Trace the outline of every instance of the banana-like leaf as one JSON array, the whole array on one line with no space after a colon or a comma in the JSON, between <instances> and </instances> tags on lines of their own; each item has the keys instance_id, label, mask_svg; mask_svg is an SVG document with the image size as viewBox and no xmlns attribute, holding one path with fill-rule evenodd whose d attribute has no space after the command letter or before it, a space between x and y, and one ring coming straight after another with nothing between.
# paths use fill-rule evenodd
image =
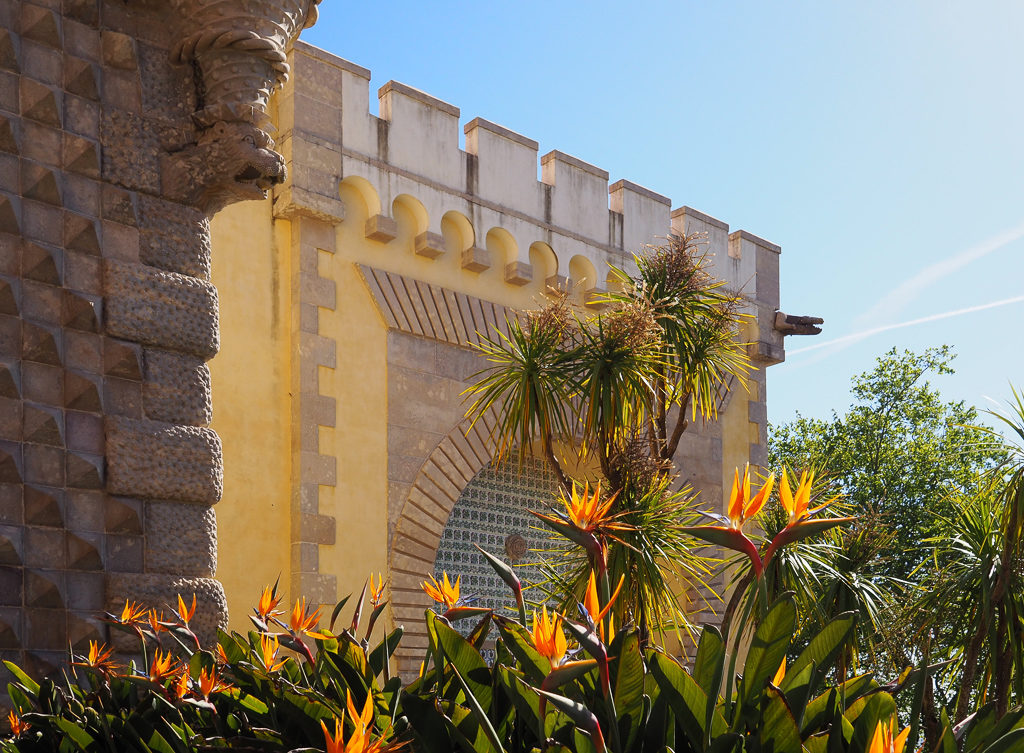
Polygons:
<instances>
[{"instance_id":1,"label":"banana-like leaf","mask_svg":"<svg viewBox=\"0 0 1024 753\"><path fill-rule=\"evenodd\" d=\"M604 753L605 749L604 736L596 717L586 706L563 696L542 690L537 690L539 694L548 700L552 706L566 715L589 735L598 753Z\"/></svg>"},{"instance_id":2,"label":"banana-like leaf","mask_svg":"<svg viewBox=\"0 0 1024 753\"><path fill-rule=\"evenodd\" d=\"M487 713L477 695L480 689L479 683L470 684L459 671L456 662L452 661L450 665L456 679L462 687L471 710L476 717L489 742L497 753L504 753L504 749ZM491 686L486 686L488 707L490 702Z\"/></svg>"},{"instance_id":3,"label":"banana-like leaf","mask_svg":"<svg viewBox=\"0 0 1024 753\"><path fill-rule=\"evenodd\" d=\"M705 690L707 697L704 726L705 734L705 744L709 744L711 721L718 703L725 669L726 649L725 642L718 628L708 624L703 630L699 641L692 675L698 686Z\"/></svg>"},{"instance_id":4,"label":"banana-like leaf","mask_svg":"<svg viewBox=\"0 0 1024 753\"><path fill-rule=\"evenodd\" d=\"M649 668L651 673L688 740L689 746L695 750L702 750L705 746L705 717L708 700L707 694L682 667L672 659L661 654L650 654ZM720 712L716 709L712 717L710 738L714 739L726 733L728 726Z\"/></svg>"},{"instance_id":5,"label":"banana-like leaf","mask_svg":"<svg viewBox=\"0 0 1024 753\"><path fill-rule=\"evenodd\" d=\"M1018 753L1024 749L1024 729L1017 728L999 738L990 745L984 749L981 753Z\"/></svg>"},{"instance_id":6,"label":"banana-like leaf","mask_svg":"<svg viewBox=\"0 0 1024 753\"><path fill-rule=\"evenodd\" d=\"M857 616L856 612L851 611L842 613L834 618L817 633L797 659L793 663L786 672L788 676L799 675L805 666L812 664L824 671L828 668L833 658L847 641L852 634L856 624ZM788 684L784 681L782 685L782 690L788 690Z\"/></svg>"},{"instance_id":7,"label":"banana-like leaf","mask_svg":"<svg viewBox=\"0 0 1024 753\"><path fill-rule=\"evenodd\" d=\"M593 659L587 659L585 660L573 661L563 664L552 670L544 680L541 686L546 690L554 690L584 675L598 667L598 662Z\"/></svg>"},{"instance_id":8,"label":"banana-like leaf","mask_svg":"<svg viewBox=\"0 0 1024 753\"><path fill-rule=\"evenodd\" d=\"M486 711L491 707L493 691L490 671L479 652L460 634L440 620L435 620L434 628L440 648L463 685L467 687L474 697L473 701Z\"/></svg>"},{"instance_id":9,"label":"banana-like leaf","mask_svg":"<svg viewBox=\"0 0 1024 753\"><path fill-rule=\"evenodd\" d=\"M896 704L892 696L884 692L878 692L856 702L848 708L844 715L853 724L854 732L851 744L854 750L868 750L877 726L880 721L887 723L896 712Z\"/></svg>"},{"instance_id":10,"label":"banana-like leaf","mask_svg":"<svg viewBox=\"0 0 1024 753\"><path fill-rule=\"evenodd\" d=\"M644 708L644 666L639 646L638 630L632 629L619 633L613 642L611 653L616 657L611 663L612 684L620 738L623 742L624 750L630 750L639 732Z\"/></svg>"},{"instance_id":11,"label":"banana-like leaf","mask_svg":"<svg viewBox=\"0 0 1024 753\"><path fill-rule=\"evenodd\" d=\"M806 664L797 674L789 670L782 684L782 688L787 704L794 715L798 726L802 726L806 712L808 699L812 691L812 681L815 677L816 669L814 663Z\"/></svg>"},{"instance_id":12,"label":"banana-like leaf","mask_svg":"<svg viewBox=\"0 0 1024 753\"><path fill-rule=\"evenodd\" d=\"M385 663L389 660L397 648L404 633L404 628L399 626L383 639L380 644L372 650L368 658L368 668L375 678L383 672Z\"/></svg>"},{"instance_id":13,"label":"banana-like leaf","mask_svg":"<svg viewBox=\"0 0 1024 753\"><path fill-rule=\"evenodd\" d=\"M550 669L550 663L537 652L525 627L509 619L496 615L494 620L506 647L518 661L527 679L532 683L538 685L542 682Z\"/></svg>"},{"instance_id":14,"label":"banana-like leaf","mask_svg":"<svg viewBox=\"0 0 1024 753\"><path fill-rule=\"evenodd\" d=\"M765 691L765 700L759 727L759 733L761 744L761 750L777 753L801 753L802 749L799 727L781 691L770 686Z\"/></svg>"},{"instance_id":15,"label":"banana-like leaf","mask_svg":"<svg viewBox=\"0 0 1024 753\"><path fill-rule=\"evenodd\" d=\"M765 688L784 658L796 629L796 606L791 596L785 595L774 603L755 632L748 651L738 695L738 712L733 719L731 730L738 733L744 720L752 726L756 725L756 710Z\"/></svg>"}]
</instances>

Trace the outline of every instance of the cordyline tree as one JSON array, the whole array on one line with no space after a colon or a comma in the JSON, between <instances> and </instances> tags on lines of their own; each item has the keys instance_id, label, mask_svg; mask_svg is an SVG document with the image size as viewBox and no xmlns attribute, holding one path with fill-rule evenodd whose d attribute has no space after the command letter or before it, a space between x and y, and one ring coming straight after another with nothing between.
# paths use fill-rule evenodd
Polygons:
<instances>
[{"instance_id":1,"label":"cordyline tree","mask_svg":"<svg viewBox=\"0 0 1024 753\"><path fill-rule=\"evenodd\" d=\"M665 244L635 257L636 276L616 269L618 291L604 295L602 312L581 317L570 306L563 290L548 306L507 321L508 334L483 339L480 349L492 365L475 376L468 415L478 418L493 409L499 417L493 438L498 459L514 453L521 460L537 447L557 478L566 499L586 480L573 475L581 460L600 467L602 500L612 500L610 514L616 519L607 556L611 582L626 576L626 594L617 604L621 616L636 618L645 641L649 630L686 622L665 570L700 587L708 575L708 562L694 554L692 540L682 530L698 521L692 489L673 489L678 470L672 460L691 420L715 420L720 393L749 370L744 344L739 339L742 301L708 273L702 235L670 236ZM558 590L566 599L581 595L589 572L585 561L575 557L565 569L551 568Z\"/></svg>"}]
</instances>

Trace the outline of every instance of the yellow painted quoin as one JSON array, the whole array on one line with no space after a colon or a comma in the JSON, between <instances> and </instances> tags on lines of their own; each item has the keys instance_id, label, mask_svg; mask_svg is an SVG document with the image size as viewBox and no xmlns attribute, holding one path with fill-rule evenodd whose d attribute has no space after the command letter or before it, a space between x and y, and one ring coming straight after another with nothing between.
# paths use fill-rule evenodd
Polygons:
<instances>
[{"instance_id":1,"label":"yellow painted quoin","mask_svg":"<svg viewBox=\"0 0 1024 753\"><path fill-rule=\"evenodd\" d=\"M460 110L403 84L390 82L380 89L380 117L369 114L369 71L300 42L291 53L292 79L274 102L278 147L287 160L289 177L267 202L234 205L215 218L213 279L220 292L223 351L212 363L215 400L214 427L224 442L225 494L219 506L219 579L225 584L233 628L246 629L246 616L263 585L280 577L286 595L331 605L341 596L359 592L368 573L384 572L391 579L391 624L403 623L407 631L397 666L413 671L426 640L421 618L428 601L417 584L432 571L440 534L464 486L491 460L485 421L467 435L461 394L484 363L471 348L481 332L492 332L509 312L542 305L549 286L566 287L582 311L608 285L610 265L632 270L632 253L672 232L707 231L713 272L748 299L753 374L731 392L720 421L689 430L676 458L685 475L708 499L718 499L736 464L765 462L764 368L783 359L782 335L773 328L778 302L778 247L687 207L672 210L671 200L625 180L609 185L607 172L557 150L538 158L538 143L478 117L464 125L465 149L459 147Z\"/></svg>"}]
</instances>

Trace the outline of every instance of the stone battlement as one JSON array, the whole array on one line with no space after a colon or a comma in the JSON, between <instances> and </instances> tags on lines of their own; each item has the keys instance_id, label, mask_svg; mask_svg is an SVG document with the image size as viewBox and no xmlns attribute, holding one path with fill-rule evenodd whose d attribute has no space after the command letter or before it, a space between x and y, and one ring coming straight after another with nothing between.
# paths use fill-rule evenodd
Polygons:
<instances>
[{"instance_id":1,"label":"stone battlement","mask_svg":"<svg viewBox=\"0 0 1024 753\"><path fill-rule=\"evenodd\" d=\"M462 254L462 267L471 273L502 264L506 283L513 285L569 283L587 290L606 287L609 264L631 268L631 254L673 233L707 231L713 272L759 305L778 306L778 247L743 231L729 233L727 224L684 206L673 211L671 199L625 179L610 184L608 172L558 150L540 156L538 142L478 116L464 125L465 149L459 147L460 108L393 80L378 89L380 117L370 114L370 71L300 41L289 54L293 77L277 99L278 143L288 165L289 181L275 192L275 216L302 214L338 222L347 216L338 185L355 187L367 205L366 237L387 243L397 235L396 206L406 206L418 220L414 252L431 259L453 250ZM452 242L446 223L462 229L461 238Z\"/></svg>"}]
</instances>

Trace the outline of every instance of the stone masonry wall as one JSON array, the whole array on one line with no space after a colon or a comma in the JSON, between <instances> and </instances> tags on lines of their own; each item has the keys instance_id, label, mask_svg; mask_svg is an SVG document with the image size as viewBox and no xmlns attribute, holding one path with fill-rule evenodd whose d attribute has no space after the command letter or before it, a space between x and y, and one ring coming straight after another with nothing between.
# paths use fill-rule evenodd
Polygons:
<instances>
[{"instance_id":1,"label":"stone masonry wall","mask_svg":"<svg viewBox=\"0 0 1024 753\"><path fill-rule=\"evenodd\" d=\"M210 375L205 363L218 349L217 293L210 281L209 214L230 201L263 195L237 180L247 164L276 157L254 126L257 107L233 116L198 99L197 77L211 81L218 40L180 50L194 15L218 0L0 0L0 658L12 660L41 677L66 661L67 646L82 652L90 640L107 640L102 611L119 611L126 598L164 607L178 594L197 593L199 606L194 626L207 642L227 619L223 592L216 580L216 528L212 507L222 492L220 439L207 426L211 418ZM289 14L280 49L316 4L303 0ZM257 156L220 137L241 129L256 133ZM231 11L228 21L236 27L259 26ZM263 82L268 90L280 80L279 70Z\"/></svg>"}]
</instances>

